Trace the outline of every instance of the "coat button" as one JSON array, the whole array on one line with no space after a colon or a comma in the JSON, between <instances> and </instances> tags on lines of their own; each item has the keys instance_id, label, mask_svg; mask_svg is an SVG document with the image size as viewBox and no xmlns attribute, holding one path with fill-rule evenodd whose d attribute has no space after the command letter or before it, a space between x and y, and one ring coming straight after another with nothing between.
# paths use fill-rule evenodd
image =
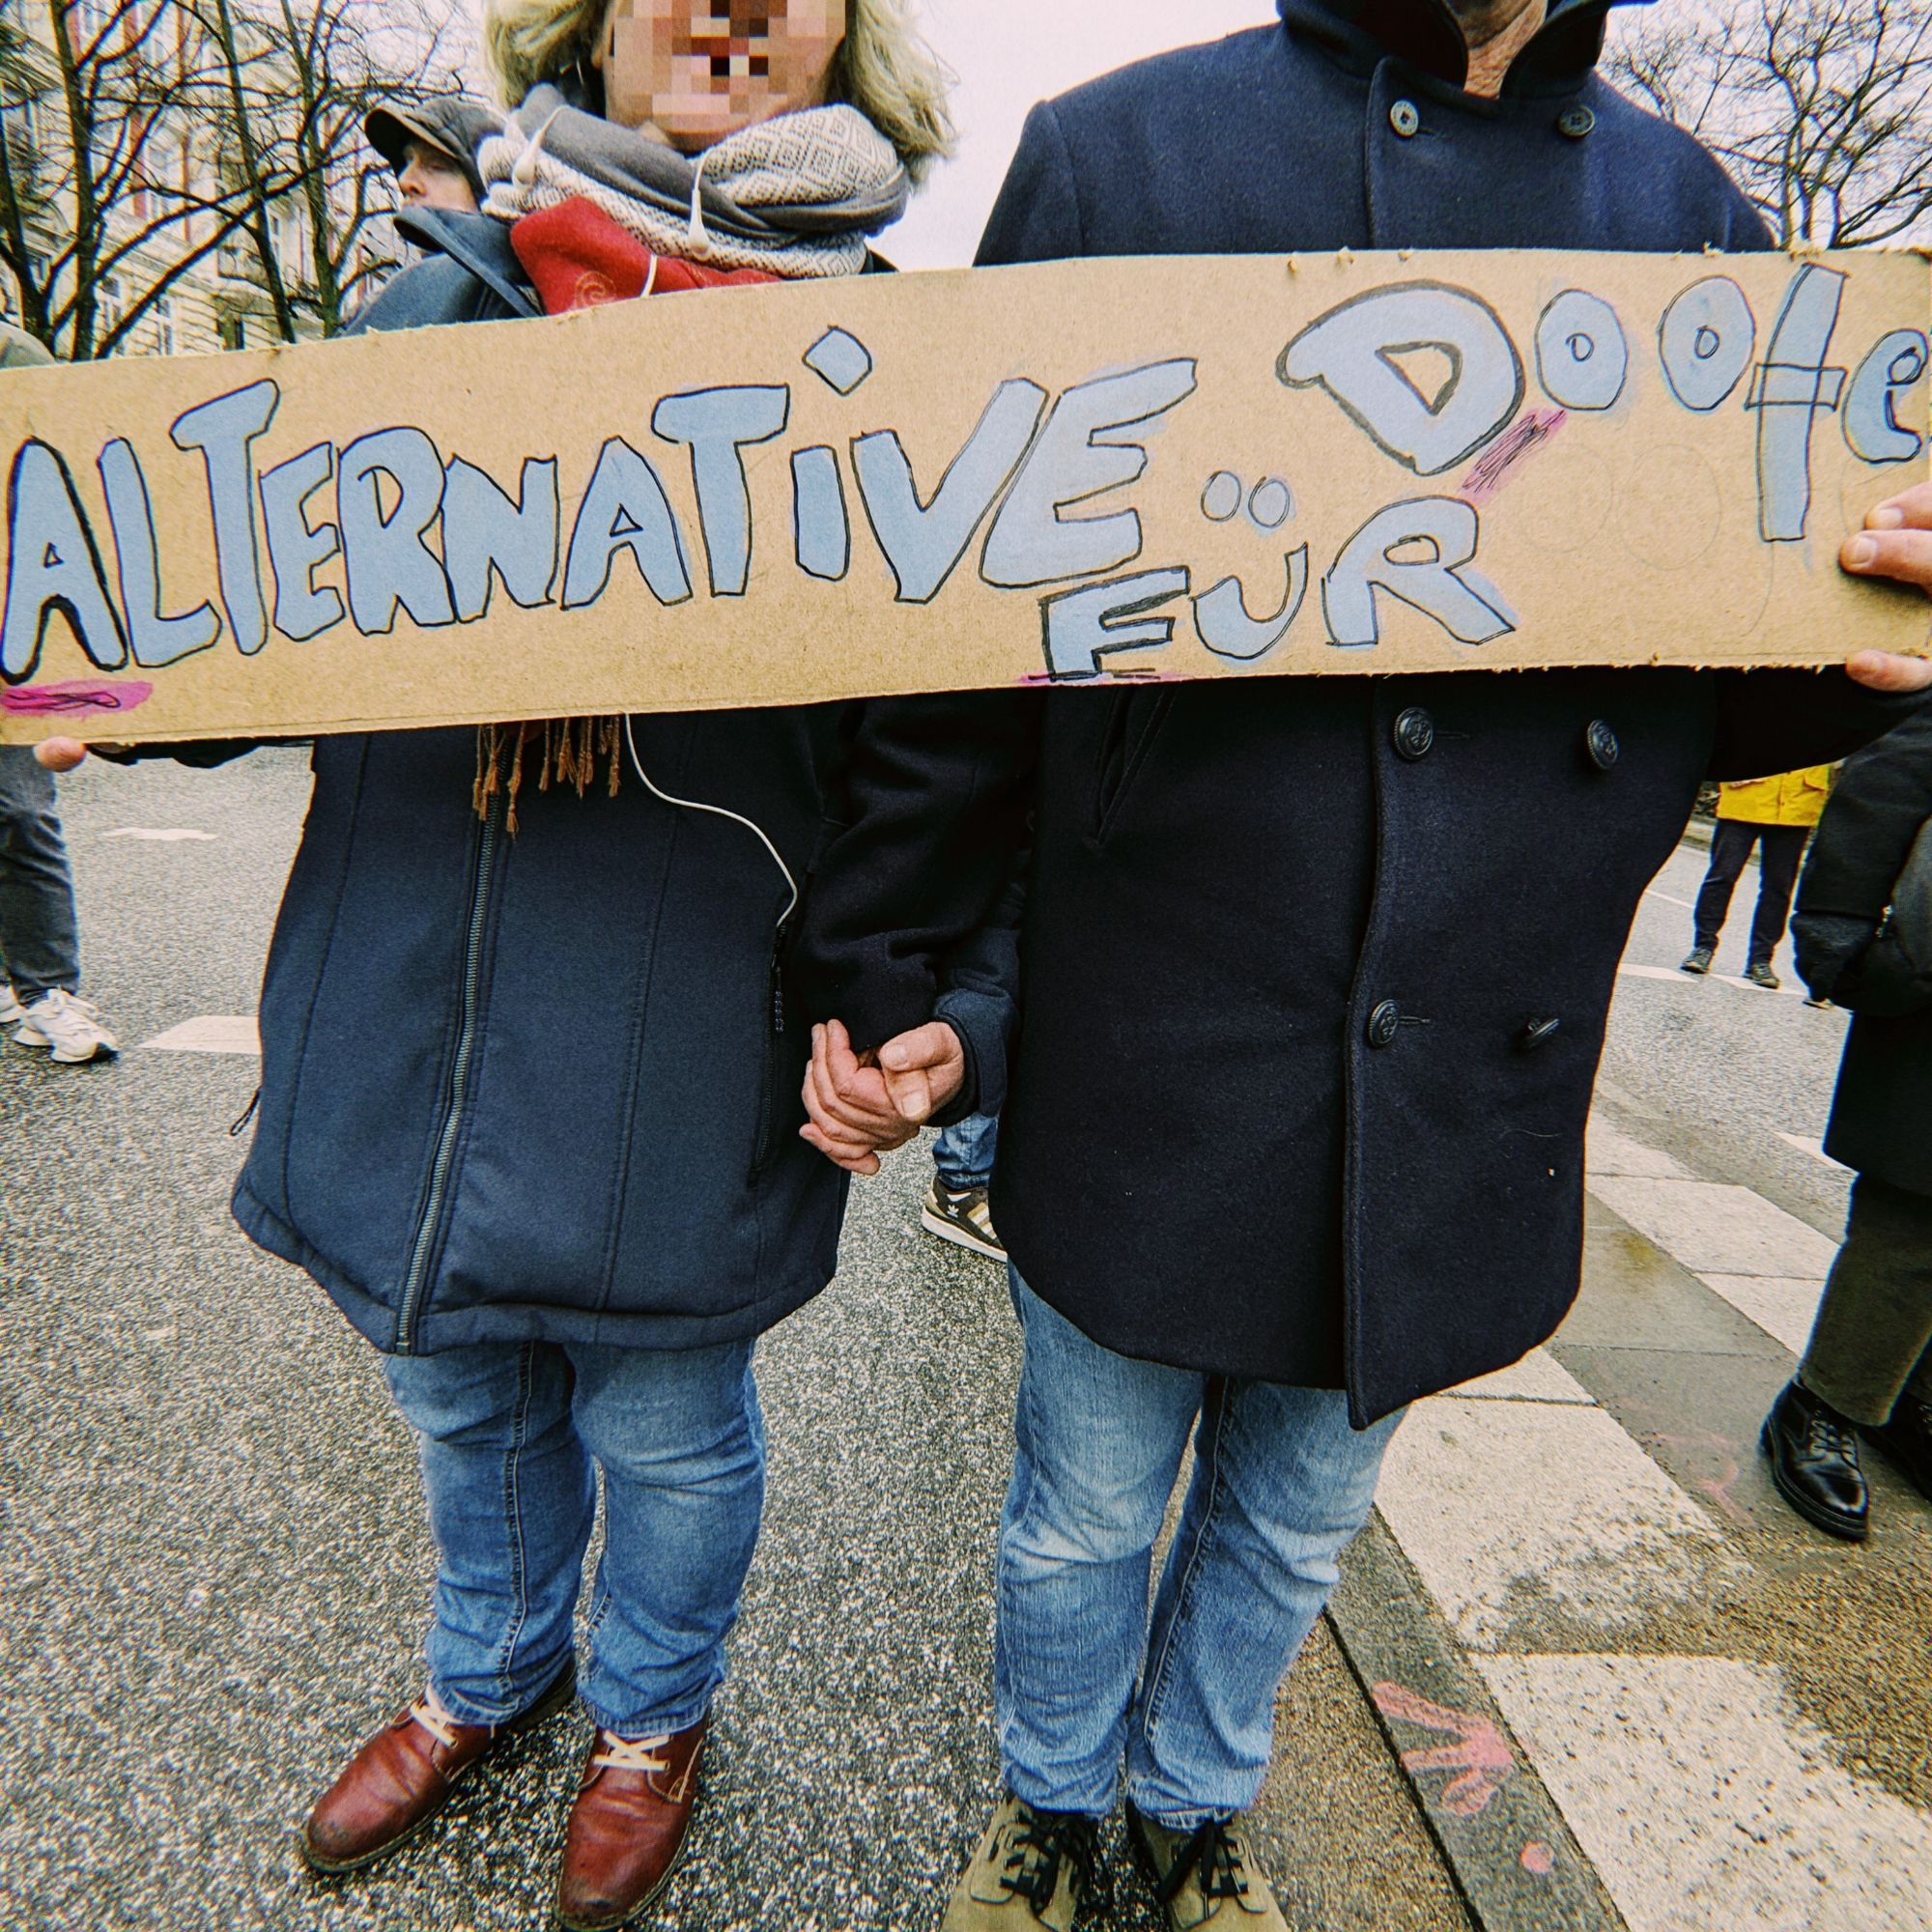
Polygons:
<instances>
[{"instance_id":1,"label":"coat button","mask_svg":"<svg viewBox=\"0 0 1932 1932\"><path fill-rule=\"evenodd\" d=\"M1557 129L1564 136L1574 140L1581 140L1593 130L1596 124L1595 114L1590 108L1578 105L1565 110L1556 123Z\"/></svg>"},{"instance_id":2,"label":"coat button","mask_svg":"<svg viewBox=\"0 0 1932 1932\"><path fill-rule=\"evenodd\" d=\"M1531 1020L1523 1029L1519 1037L1519 1042L1523 1051L1532 1051L1542 1046L1560 1030L1561 1020L1557 1016Z\"/></svg>"},{"instance_id":3,"label":"coat button","mask_svg":"<svg viewBox=\"0 0 1932 1932\"><path fill-rule=\"evenodd\" d=\"M1428 755L1433 749L1435 733L1433 718L1429 711L1420 707L1410 707L1403 711L1395 720L1393 733L1394 747L1404 759L1418 760Z\"/></svg>"},{"instance_id":4,"label":"coat button","mask_svg":"<svg viewBox=\"0 0 1932 1932\"><path fill-rule=\"evenodd\" d=\"M1397 135L1405 139L1412 137L1420 130L1421 119L1418 108L1412 101L1404 99L1396 101L1390 109L1389 119L1391 127Z\"/></svg>"},{"instance_id":5,"label":"coat button","mask_svg":"<svg viewBox=\"0 0 1932 1932\"><path fill-rule=\"evenodd\" d=\"M1621 756L1621 748L1616 732L1606 721L1597 720L1588 724L1585 736L1586 750L1591 760L1598 769L1606 772L1615 766Z\"/></svg>"},{"instance_id":6,"label":"coat button","mask_svg":"<svg viewBox=\"0 0 1932 1932\"><path fill-rule=\"evenodd\" d=\"M1401 1008L1395 1001L1383 1001L1373 1009L1366 1029L1369 1045L1376 1048L1385 1048L1393 1044L1398 1035L1402 1019Z\"/></svg>"}]
</instances>

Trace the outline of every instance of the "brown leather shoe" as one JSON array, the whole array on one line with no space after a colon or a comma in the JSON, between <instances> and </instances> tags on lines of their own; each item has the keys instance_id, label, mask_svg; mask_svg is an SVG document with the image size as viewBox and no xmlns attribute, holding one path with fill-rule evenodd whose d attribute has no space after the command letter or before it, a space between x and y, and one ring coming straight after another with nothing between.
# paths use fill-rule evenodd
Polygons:
<instances>
[{"instance_id":1,"label":"brown leather shoe","mask_svg":"<svg viewBox=\"0 0 1932 1932\"><path fill-rule=\"evenodd\" d=\"M536 1726L564 1706L575 1690L573 1663L527 1712L500 1726L466 1725L451 1718L430 1688L394 1720L366 1742L311 1813L298 1837L301 1855L313 1870L329 1877L359 1870L393 1853L420 1832L448 1803L465 1776L507 1739Z\"/></svg>"},{"instance_id":2,"label":"brown leather shoe","mask_svg":"<svg viewBox=\"0 0 1932 1932\"><path fill-rule=\"evenodd\" d=\"M676 1734L630 1741L601 1729L590 1751L571 1816L556 1895L556 1917L567 1932L613 1932L650 1905L663 1891L682 1854L696 1795L696 1769L708 1720L703 1720Z\"/></svg>"}]
</instances>

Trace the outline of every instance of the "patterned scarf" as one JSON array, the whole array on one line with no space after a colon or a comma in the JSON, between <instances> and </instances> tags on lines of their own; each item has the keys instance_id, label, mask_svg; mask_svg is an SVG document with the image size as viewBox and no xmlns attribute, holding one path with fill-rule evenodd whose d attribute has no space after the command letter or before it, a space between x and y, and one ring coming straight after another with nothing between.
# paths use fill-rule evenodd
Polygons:
<instances>
[{"instance_id":1,"label":"patterned scarf","mask_svg":"<svg viewBox=\"0 0 1932 1932\"><path fill-rule=\"evenodd\" d=\"M650 250L724 269L754 269L789 278L859 272L867 261L867 238L900 217L910 193L910 181L892 145L859 110L844 103L783 115L741 128L695 157L575 107L553 86L534 88L503 133L484 140L477 158L486 187L485 212L508 222L575 198L591 202Z\"/></svg>"}]
</instances>

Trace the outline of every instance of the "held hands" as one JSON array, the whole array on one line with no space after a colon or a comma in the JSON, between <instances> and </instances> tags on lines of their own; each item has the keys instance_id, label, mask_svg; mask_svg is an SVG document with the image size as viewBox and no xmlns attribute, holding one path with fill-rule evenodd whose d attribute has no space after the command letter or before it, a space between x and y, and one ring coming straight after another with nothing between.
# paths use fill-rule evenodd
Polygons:
<instances>
[{"instance_id":1,"label":"held hands","mask_svg":"<svg viewBox=\"0 0 1932 1932\"><path fill-rule=\"evenodd\" d=\"M966 1073L963 1050L952 1027L939 1020L900 1035L873 1054L856 1055L843 1023L835 1020L812 1029L812 1057L804 1081L804 1099L810 1118L800 1136L846 1171L870 1177L879 1171L878 1153L905 1144L927 1120L956 1096Z\"/></svg>"},{"instance_id":2,"label":"held hands","mask_svg":"<svg viewBox=\"0 0 1932 1932\"><path fill-rule=\"evenodd\" d=\"M1875 508L1867 518L1865 529L1845 542L1839 556L1843 569L1861 577L1887 577L1920 586L1932 595L1932 483L1914 487ZM1909 693L1932 688L1932 660L1875 651L1861 651L1848 660L1847 670L1856 681L1881 692Z\"/></svg>"}]
</instances>

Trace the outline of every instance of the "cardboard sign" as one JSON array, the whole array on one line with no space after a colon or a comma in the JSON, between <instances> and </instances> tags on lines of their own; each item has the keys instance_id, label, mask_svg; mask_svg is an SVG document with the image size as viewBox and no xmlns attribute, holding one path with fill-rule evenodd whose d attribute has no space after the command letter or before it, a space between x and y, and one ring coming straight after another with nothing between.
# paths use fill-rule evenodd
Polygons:
<instances>
[{"instance_id":1,"label":"cardboard sign","mask_svg":"<svg viewBox=\"0 0 1932 1932\"><path fill-rule=\"evenodd\" d=\"M429 329L243 355L117 362L0 377L0 451L7 459L0 737L196 738L735 706L1016 684L1604 664L1805 665L1924 640L1923 598L1844 578L1834 554L1873 503L1925 476L1927 267L1912 253L1718 258L1501 253L1104 261L667 295L552 320Z\"/></svg>"}]
</instances>

